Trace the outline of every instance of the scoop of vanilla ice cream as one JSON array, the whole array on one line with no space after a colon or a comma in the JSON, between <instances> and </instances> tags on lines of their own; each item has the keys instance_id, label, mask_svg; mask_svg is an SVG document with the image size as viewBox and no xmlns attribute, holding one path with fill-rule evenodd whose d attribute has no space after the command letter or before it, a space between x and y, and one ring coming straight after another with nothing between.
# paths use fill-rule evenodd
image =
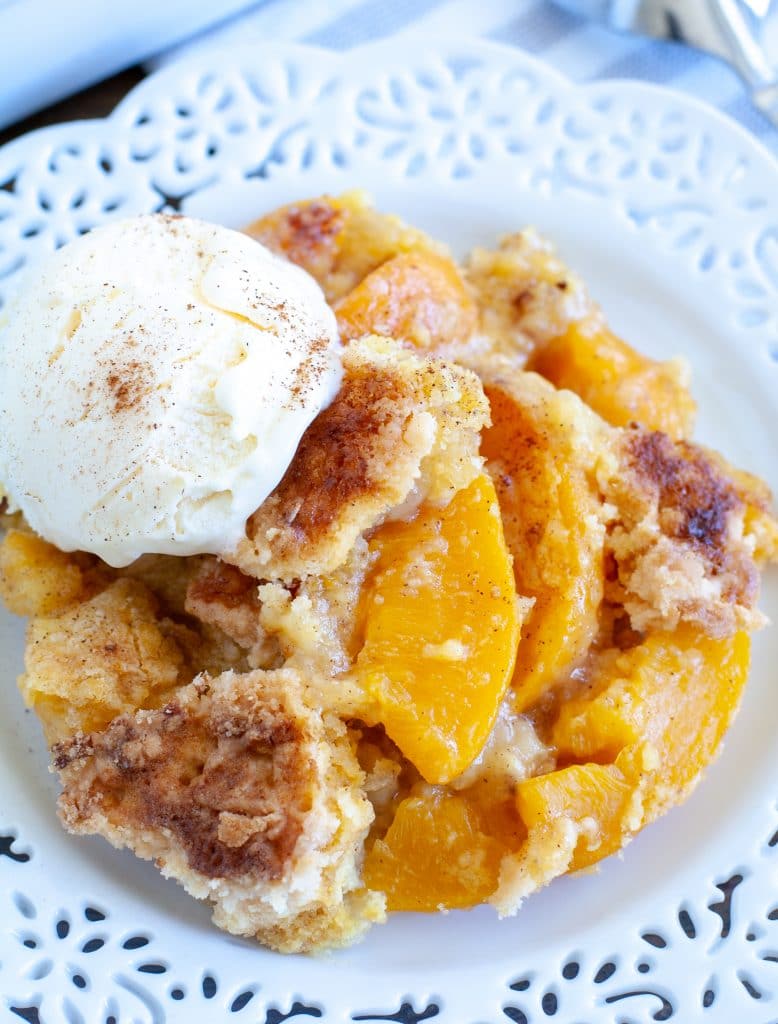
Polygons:
<instances>
[{"instance_id":1,"label":"scoop of vanilla ice cream","mask_svg":"<svg viewBox=\"0 0 778 1024\"><path fill-rule=\"evenodd\" d=\"M336 321L314 279L241 233L193 219L151 215L99 227L41 262L5 310L0 326L0 480L12 507L20 509L33 529L63 550L89 550L117 568L146 553L227 553L240 541L248 518L280 481L307 426L335 395L342 379Z\"/></svg>"}]
</instances>

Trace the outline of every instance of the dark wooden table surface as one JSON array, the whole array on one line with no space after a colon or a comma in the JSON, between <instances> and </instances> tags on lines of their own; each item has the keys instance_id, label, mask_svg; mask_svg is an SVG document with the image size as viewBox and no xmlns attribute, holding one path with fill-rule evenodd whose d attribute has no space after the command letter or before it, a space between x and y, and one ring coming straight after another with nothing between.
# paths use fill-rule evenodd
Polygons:
<instances>
[{"instance_id":1,"label":"dark wooden table surface","mask_svg":"<svg viewBox=\"0 0 778 1024\"><path fill-rule=\"evenodd\" d=\"M140 67L133 67L84 91L66 99L0 131L0 145L22 134L43 126L61 122L90 118L100 118L110 113L117 104L146 74Z\"/></svg>"}]
</instances>

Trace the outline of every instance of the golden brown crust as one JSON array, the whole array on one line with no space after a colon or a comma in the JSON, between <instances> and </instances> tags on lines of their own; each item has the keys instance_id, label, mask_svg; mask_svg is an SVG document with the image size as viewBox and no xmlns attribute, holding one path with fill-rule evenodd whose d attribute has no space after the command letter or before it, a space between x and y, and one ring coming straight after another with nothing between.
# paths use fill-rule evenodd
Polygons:
<instances>
[{"instance_id":1,"label":"golden brown crust","mask_svg":"<svg viewBox=\"0 0 778 1024\"><path fill-rule=\"evenodd\" d=\"M257 581L215 557L207 557L201 562L197 572L189 582L185 603L185 610L202 622L216 626L242 647L251 648L260 637L259 616L260 603L257 592Z\"/></svg>"},{"instance_id":2,"label":"golden brown crust","mask_svg":"<svg viewBox=\"0 0 778 1024\"><path fill-rule=\"evenodd\" d=\"M338 719L306 704L301 677L288 669L277 672L226 673L214 680L201 676L160 709L119 716L102 732L77 736L54 747L54 761L64 788L59 804L62 821L71 832L101 834L116 846L128 846L141 856L154 859L165 875L176 878L195 896L213 901L216 923L237 934L257 935L271 947L295 951L325 948L352 940L372 921L381 920L383 901L377 894L360 893L359 863L373 811L360 788L364 778L354 754L354 743Z\"/></svg>"},{"instance_id":3,"label":"golden brown crust","mask_svg":"<svg viewBox=\"0 0 778 1024\"><path fill-rule=\"evenodd\" d=\"M248 574L261 579L291 580L337 569L346 559L358 537L407 500L415 487L421 495L446 504L453 492L471 481L478 469L478 433L489 415L486 400L475 376L459 367L415 356L388 339L368 338L352 342L344 351L345 382L332 404L319 415L303 436L294 459L277 489L248 520L245 539L226 559Z\"/></svg>"},{"instance_id":4,"label":"golden brown crust","mask_svg":"<svg viewBox=\"0 0 778 1024\"><path fill-rule=\"evenodd\" d=\"M333 302L350 291L363 280L366 275L397 254L418 250L440 252L444 250L421 232L404 224L399 218L375 210L364 192L352 191L337 197L325 196L281 207L250 225L246 232L269 248L305 269L317 280L329 301Z\"/></svg>"},{"instance_id":5,"label":"golden brown crust","mask_svg":"<svg viewBox=\"0 0 778 1024\"><path fill-rule=\"evenodd\" d=\"M521 592L534 594L532 549L553 521L552 539L561 543L562 554L555 559L547 553L537 566L542 578L559 563L564 566L571 547L562 530L565 518L544 506L553 490L549 480L537 478L538 455L553 441L554 458L565 469L564 481L575 480L574 469L596 477L588 518L580 508L574 518L577 528L587 521L607 525L604 542L606 611L609 619L618 620L625 609L629 619L619 625L623 642L650 629L672 630L681 622L694 623L713 637L729 635L741 628L757 629L765 621L757 608L759 581L757 557L770 551L775 521L769 514L769 491L702 447L636 426L621 429L610 427L571 392L558 390L538 375L504 367L486 380L487 392L497 402L500 444L511 449L507 456L494 452L486 445L509 536L524 537L522 549L514 550ZM520 416L524 414L547 426L533 437L522 437ZM515 479L531 482L523 504L509 500ZM500 388L507 387L519 405L512 416L499 401ZM575 438L574 450L565 456L562 439L566 433ZM557 594L564 593L565 576L557 584Z\"/></svg>"},{"instance_id":6,"label":"golden brown crust","mask_svg":"<svg viewBox=\"0 0 778 1024\"><path fill-rule=\"evenodd\" d=\"M24 673L19 682L25 699L39 714L50 742L68 737L77 732L100 728L121 712L161 705L174 688L191 678L183 655L177 643L166 632L156 599L144 585L135 580L119 579L95 596L66 610L57 617L36 617L29 624Z\"/></svg>"},{"instance_id":7,"label":"golden brown crust","mask_svg":"<svg viewBox=\"0 0 778 1024\"><path fill-rule=\"evenodd\" d=\"M96 558L87 554L62 552L27 529L10 528L0 543L0 599L13 614L27 616L46 616L55 615L76 604L88 599L106 586L110 580L101 569Z\"/></svg>"},{"instance_id":8,"label":"golden brown crust","mask_svg":"<svg viewBox=\"0 0 778 1024\"><path fill-rule=\"evenodd\" d=\"M230 878L252 873L258 881L279 878L301 832L305 809L310 803L309 782L310 766L299 723L287 714L278 696L272 695L262 704L244 689L232 704L208 699L210 683L200 680L186 693L157 710L116 717L104 731L54 745L54 767L63 774L66 789L61 804L67 823L77 826L95 807L111 822L127 827L164 832L183 849L189 868L208 877ZM86 771L92 786L75 801L68 798Z\"/></svg>"},{"instance_id":9,"label":"golden brown crust","mask_svg":"<svg viewBox=\"0 0 778 1024\"><path fill-rule=\"evenodd\" d=\"M189 590L216 560L204 555L181 557L154 554L143 556L126 568L115 571L117 577L139 581L153 594L158 606L158 623L164 635L174 641L183 654L187 667L186 682L202 671L214 675L230 669L242 672L249 667L246 652L249 645L243 633L255 633L257 625L237 609L228 609L214 600L195 609L188 608ZM248 602L248 612L256 619L256 603Z\"/></svg>"},{"instance_id":10,"label":"golden brown crust","mask_svg":"<svg viewBox=\"0 0 778 1024\"><path fill-rule=\"evenodd\" d=\"M188 586L193 577L199 572L203 560L208 557L200 555L183 557L159 554L148 554L142 556L125 568L113 571L115 576L138 580L154 593L164 614L170 616L182 616L186 615L185 602Z\"/></svg>"},{"instance_id":11,"label":"golden brown crust","mask_svg":"<svg viewBox=\"0 0 778 1024\"><path fill-rule=\"evenodd\" d=\"M744 533L753 547L753 556L755 563L759 566L778 561L778 519L775 514L774 497L769 487L764 481L752 474L734 467L718 453L710 449L704 448L706 456L731 483L745 507L744 518Z\"/></svg>"},{"instance_id":12,"label":"golden brown crust","mask_svg":"<svg viewBox=\"0 0 778 1024\"><path fill-rule=\"evenodd\" d=\"M485 340L483 366L488 369L491 356L510 356L514 366L522 366L536 346L563 333L571 323L596 313L596 308L580 279L556 257L552 246L531 228L503 238L495 251L477 248L470 254L465 267L465 275L475 294L480 310L480 330Z\"/></svg>"},{"instance_id":13,"label":"golden brown crust","mask_svg":"<svg viewBox=\"0 0 778 1024\"><path fill-rule=\"evenodd\" d=\"M394 410L405 404L402 383L394 373L379 369L374 376L353 375L347 379L336 401L320 415L303 437L296 456L279 489L278 513L289 524L301 541L316 540L328 532L339 517L343 506L375 493L383 484L377 469L382 436L390 431L402 429L402 421L394 416ZM249 532L263 515L261 511L249 520Z\"/></svg>"},{"instance_id":14,"label":"golden brown crust","mask_svg":"<svg viewBox=\"0 0 778 1024\"><path fill-rule=\"evenodd\" d=\"M660 526L664 534L687 543L714 567L721 569L728 558L726 544L730 515L735 509L739 510L742 504L732 484L719 473L698 447L684 442L673 443L667 435L656 431L631 430L626 436L625 448L629 467L638 477L643 489L655 495Z\"/></svg>"},{"instance_id":15,"label":"golden brown crust","mask_svg":"<svg viewBox=\"0 0 778 1024\"><path fill-rule=\"evenodd\" d=\"M606 500L615 506L616 513L609 532L607 548L613 568L607 596L628 611L634 630L673 629L681 622L693 622L714 638L729 635L741 628L758 628L765 621L756 608L759 579L754 557L756 543L746 522L746 505L721 461L714 460L700 447L684 441L675 442L662 433L635 427L618 431L617 450L618 467L603 484Z\"/></svg>"}]
</instances>

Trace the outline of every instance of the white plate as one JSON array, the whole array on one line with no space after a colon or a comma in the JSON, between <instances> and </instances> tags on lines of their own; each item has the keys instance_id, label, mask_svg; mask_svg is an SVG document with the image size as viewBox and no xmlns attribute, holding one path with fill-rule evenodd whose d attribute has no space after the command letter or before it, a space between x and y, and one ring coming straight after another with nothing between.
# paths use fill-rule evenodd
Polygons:
<instances>
[{"instance_id":1,"label":"white plate","mask_svg":"<svg viewBox=\"0 0 778 1024\"><path fill-rule=\"evenodd\" d=\"M582 89L515 50L478 42L440 41L433 52L403 39L340 56L287 45L207 55L166 70L143 83L107 121L55 126L0 150L0 301L14 285L19 267L38 253L112 217L158 208L165 203L237 226L281 201L357 185L372 191L379 202L462 249L529 222L549 234L602 301L617 331L658 357L683 352L692 360L701 411L698 435L777 484L778 368L778 172L770 157L733 124L683 97L646 85L608 82ZM560 880L530 899L516 918L499 923L488 908L433 917L398 915L353 949L321 959L283 958L220 933L209 924L209 913L146 865L98 840L68 837L58 828L53 807L55 790L35 721L23 710L12 680L21 667L22 626L0 617L4 679L0 803L7 856L0 856L0 992L10 1008L39 1007L43 1023L248 1021L276 1023L285 1019L437 1021L455 1024L556 1019L578 1024L674 1020L764 1024L777 1016L778 975L776 766L773 745L778 697L773 681L778 636L773 628L756 638L754 668L744 705L721 758L688 804L648 830L597 874ZM773 573L762 606L778 618L778 587Z\"/></svg>"}]
</instances>

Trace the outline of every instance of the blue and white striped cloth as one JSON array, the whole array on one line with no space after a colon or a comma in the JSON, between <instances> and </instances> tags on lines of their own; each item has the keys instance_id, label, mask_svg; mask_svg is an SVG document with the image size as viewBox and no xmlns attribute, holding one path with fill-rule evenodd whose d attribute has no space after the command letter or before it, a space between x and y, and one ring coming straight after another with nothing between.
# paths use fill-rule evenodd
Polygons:
<instances>
[{"instance_id":1,"label":"blue and white striped cloth","mask_svg":"<svg viewBox=\"0 0 778 1024\"><path fill-rule=\"evenodd\" d=\"M612 32L558 7L549 0L268 0L231 21L152 61L152 66L160 66L187 52L216 44L275 39L304 42L340 51L400 32L415 32L434 39L435 34L475 35L522 47L577 81L617 78L633 78L667 85L702 99L740 122L778 157L778 131L754 108L739 77L724 63L681 45Z\"/></svg>"}]
</instances>

